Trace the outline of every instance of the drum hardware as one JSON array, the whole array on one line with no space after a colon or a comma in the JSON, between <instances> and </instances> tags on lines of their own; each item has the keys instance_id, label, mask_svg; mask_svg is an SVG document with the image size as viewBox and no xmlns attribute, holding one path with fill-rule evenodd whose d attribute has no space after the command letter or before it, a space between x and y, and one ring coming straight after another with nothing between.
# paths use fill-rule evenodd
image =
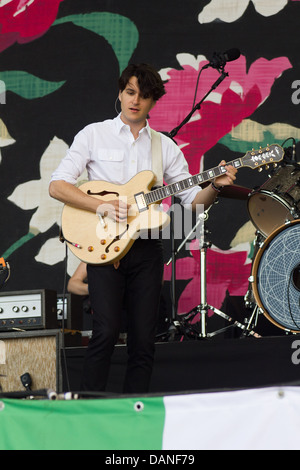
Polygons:
<instances>
[{"instance_id":1,"label":"drum hardware","mask_svg":"<svg viewBox=\"0 0 300 470\"><path fill-rule=\"evenodd\" d=\"M253 277L251 274L247 281L249 281L247 293L245 294L244 299L245 307L249 309L254 309L256 305L256 301L253 292L252 285L253 281ZM264 240L264 238L262 234L257 230L256 230L255 234L256 236L253 243L254 248L252 258L252 265L251 272L252 274L253 264L254 260L259 249L263 246Z\"/></svg>"},{"instance_id":2,"label":"drum hardware","mask_svg":"<svg viewBox=\"0 0 300 470\"><path fill-rule=\"evenodd\" d=\"M254 254L252 258L252 271L249 280L249 285L248 290L244 298L246 308L252 309L252 314L246 328L255 328L259 314L264 314L266 318L277 326L283 328L287 334L291 332L294 333L294 328L300 329L294 319L287 329L277 322L272 320L260 301L258 301L258 293L254 292L255 288L256 278L253 274L258 263L257 252L263 252L268 249L270 241L268 237L274 236L279 227L286 227L294 220L299 219L300 209L300 166L296 163L288 162L283 163L280 167L273 171L268 175L269 179L259 188L255 188L249 196L248 206L248 210L251 220L257 229L256 234ZM290 279L288 283L293 282L294 287L299 289L297 269L290 272ZM289 306L289 298L287 298L286 306L281 309L289 309L291 319L294 313ZM282 232L281 228L278 233Z\"/></svg>"},{"instance_id":3,"label":"drum hardware","mask_svg":"<svg viewBox=\"0 0 300 470\"><path fill-rule=\"evenodd\" d=\"M238 327L244 331L246 330L246 326L237 321L217 308L207 303L206 262L207 250L212 244L208 238L209 232L204 225L202 245L199 239L200 259L200 297L201 303L185 314L179 316L180 320L177 325L183 333L192 336L196 339L206 339L217 335L233 327ZM229 325L213 332L207 332L207 317L208 311L212 311L230 323ZM177 254L189 238L191 233L194 232L202 217L205 226L205 222L208 218L208 212L212 206L203 214L199 216L199 220L190 233L181 244L176 253ZM197 324L193 324L191 323L198 314L200 315L200 330ZM247 334L252 335L257 338L260 337L255 331L248 329ZM170 263L171 259L167 262Z\"/></svg>"},{"instance_id":4,"label":"drum hardware","mask_svg":"<svg viewBox=\"0 0 300 470\"><path fill-rule=\"evenodd\" d=\"M244 319L245 324L245 328L243 332L244 337L245 336L248 336L251 330L256 328L258 323L258 317L261 312L260 308L256 305L254 303L253 308L251 315L249 319L247 318Z\"/></svg>"},{"instance_id":5,"label":"drum hardware","mask_svg":"<svg viewBox=\"0 0 300 470\"><path fill-rule=\"evenodd\" d=\"M248 279L249 283L249 287L247 292L244 297L244 299L245 307L248 309L252 309L254 308L256 304L252 289L251 288L252 277L251 275Z\"/></svg>"},{"instance_id":6,"label":"drum hardware","mask_svg":"<svg viewBox=\"0 0 300 470\"><path fill-rule=\"evenodd\" d=\"M203 241L200 250L200 293L201 303L185 314L177 315L177 320L173 321L171 328L171 333L173 339L176 331L185 336L192 338L200 339L212 337L223 332L232 327L237 327L256 337L260 336L249 328L246 330L246 326L236 321L231 317L215 307L207 304L206 285L206 261L207 249L211 247L211 242L208 238L209 232L204 226L203 235ZM219 197L231 198L241 200L247 200L251 191L249 188L238 186L232 187L224 187ZM209 309L229 322L229 325L214 332L207 333L207 316ZM199 214L198 219L193 228L172 255L166 264L169 265L177 256L186 243L196 231L200 223L204 224L208 217L208 213L212 206L210 206L203 214ZM191 323L198 314L200 317L200 325ZM165 336L165 334L161 334L160 336ZM215 203L219 203L217 199Z\"/></svg>"}]
</instances>

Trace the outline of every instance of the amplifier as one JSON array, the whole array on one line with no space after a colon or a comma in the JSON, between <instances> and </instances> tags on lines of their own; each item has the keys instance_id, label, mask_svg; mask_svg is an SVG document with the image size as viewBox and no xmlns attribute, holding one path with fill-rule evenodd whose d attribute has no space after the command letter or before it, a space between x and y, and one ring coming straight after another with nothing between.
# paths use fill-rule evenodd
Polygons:
<instances>
[{"instance_id":1,"label":"amplifier","mask_svg":"<svg viewBox=\"0 0 300 470\"><path fill-rule=\"evenodd\" d=\"M59 328L59 325L57 317L57 295L56 291L48 290L32 290L26 291L4 292L0 293L0 331L19 330L46 329Z\"/></svg>"},{"instance_id":2,"label":"amplifier","mask_svg":"<svg viewBox=\"0 0 300 470\"><path fill-rule=\"evenodd\" d=\"M77 295L68 293L66 294L57 294L57 317L60 327L62 327L64 319L64 327L70 330L76 330L83 331L83 300L82 296Z\"/></svg>"}]
</instances>

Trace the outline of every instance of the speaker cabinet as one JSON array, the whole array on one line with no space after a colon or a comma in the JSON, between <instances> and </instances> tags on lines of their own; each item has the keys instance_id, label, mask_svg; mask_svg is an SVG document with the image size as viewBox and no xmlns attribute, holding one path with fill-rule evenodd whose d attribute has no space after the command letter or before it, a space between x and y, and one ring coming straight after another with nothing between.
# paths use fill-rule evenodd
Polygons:
<instances>
[{"instance_id":1,"label":"speaker cabinet","mask_svg":"<svg viewBox=\"0 0 300 470\"><path fill-rule=\"evenodd\" d=\"M20 378L23 374L28 373L32 380L31 390L51 389L58 392L61 392L61 365L60 360L61 338L61 332L58 330L41 330L37 331L12 333L0 333L0 391L4 392L23 391L25 390Z\"/></svg>"}]
</instances>

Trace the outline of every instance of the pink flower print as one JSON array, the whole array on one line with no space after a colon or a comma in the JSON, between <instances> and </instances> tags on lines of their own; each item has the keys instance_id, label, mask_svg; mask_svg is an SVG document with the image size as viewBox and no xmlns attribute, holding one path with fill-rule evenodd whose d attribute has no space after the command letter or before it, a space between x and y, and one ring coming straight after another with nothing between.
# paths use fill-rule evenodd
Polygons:
<instances>
[{"instance_id":1,"label":"pink flower print","mask_svg":"<svg viewBox=\"0 0 300 470\"><path fill-rule=\"evenodd\" d=\"M64 0L6 0L2 6L0 5L0 52L7 48L16 42L23 43L29 42L44 34L49 28L55 20L58 12L59 4Z\"/></svg>"}]
</instances>

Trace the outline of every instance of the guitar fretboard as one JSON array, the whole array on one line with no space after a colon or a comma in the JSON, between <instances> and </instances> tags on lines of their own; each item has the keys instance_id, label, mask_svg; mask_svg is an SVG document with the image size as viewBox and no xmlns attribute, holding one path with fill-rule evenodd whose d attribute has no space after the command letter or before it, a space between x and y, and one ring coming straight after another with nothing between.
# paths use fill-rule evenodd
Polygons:
<instances>
[{"instance_id":1,"label":"guitar fretboard","mask_svg":"<svg viewBox=\"0 0 300 470\"><path fill-rule=\"evenodd\" d=\"M218 166L208 170L175 183L153 190L145 194L145 200L147 205L151 204L156 203L170 196L172 196L185 190L193 187L197 185L202 184L219 176L223 174L228 170L223 166ZM242 167L242 159L237 159L233 161L225 164L227 165L231 165L237 168Z\"/></svg>"}]
</instances>

